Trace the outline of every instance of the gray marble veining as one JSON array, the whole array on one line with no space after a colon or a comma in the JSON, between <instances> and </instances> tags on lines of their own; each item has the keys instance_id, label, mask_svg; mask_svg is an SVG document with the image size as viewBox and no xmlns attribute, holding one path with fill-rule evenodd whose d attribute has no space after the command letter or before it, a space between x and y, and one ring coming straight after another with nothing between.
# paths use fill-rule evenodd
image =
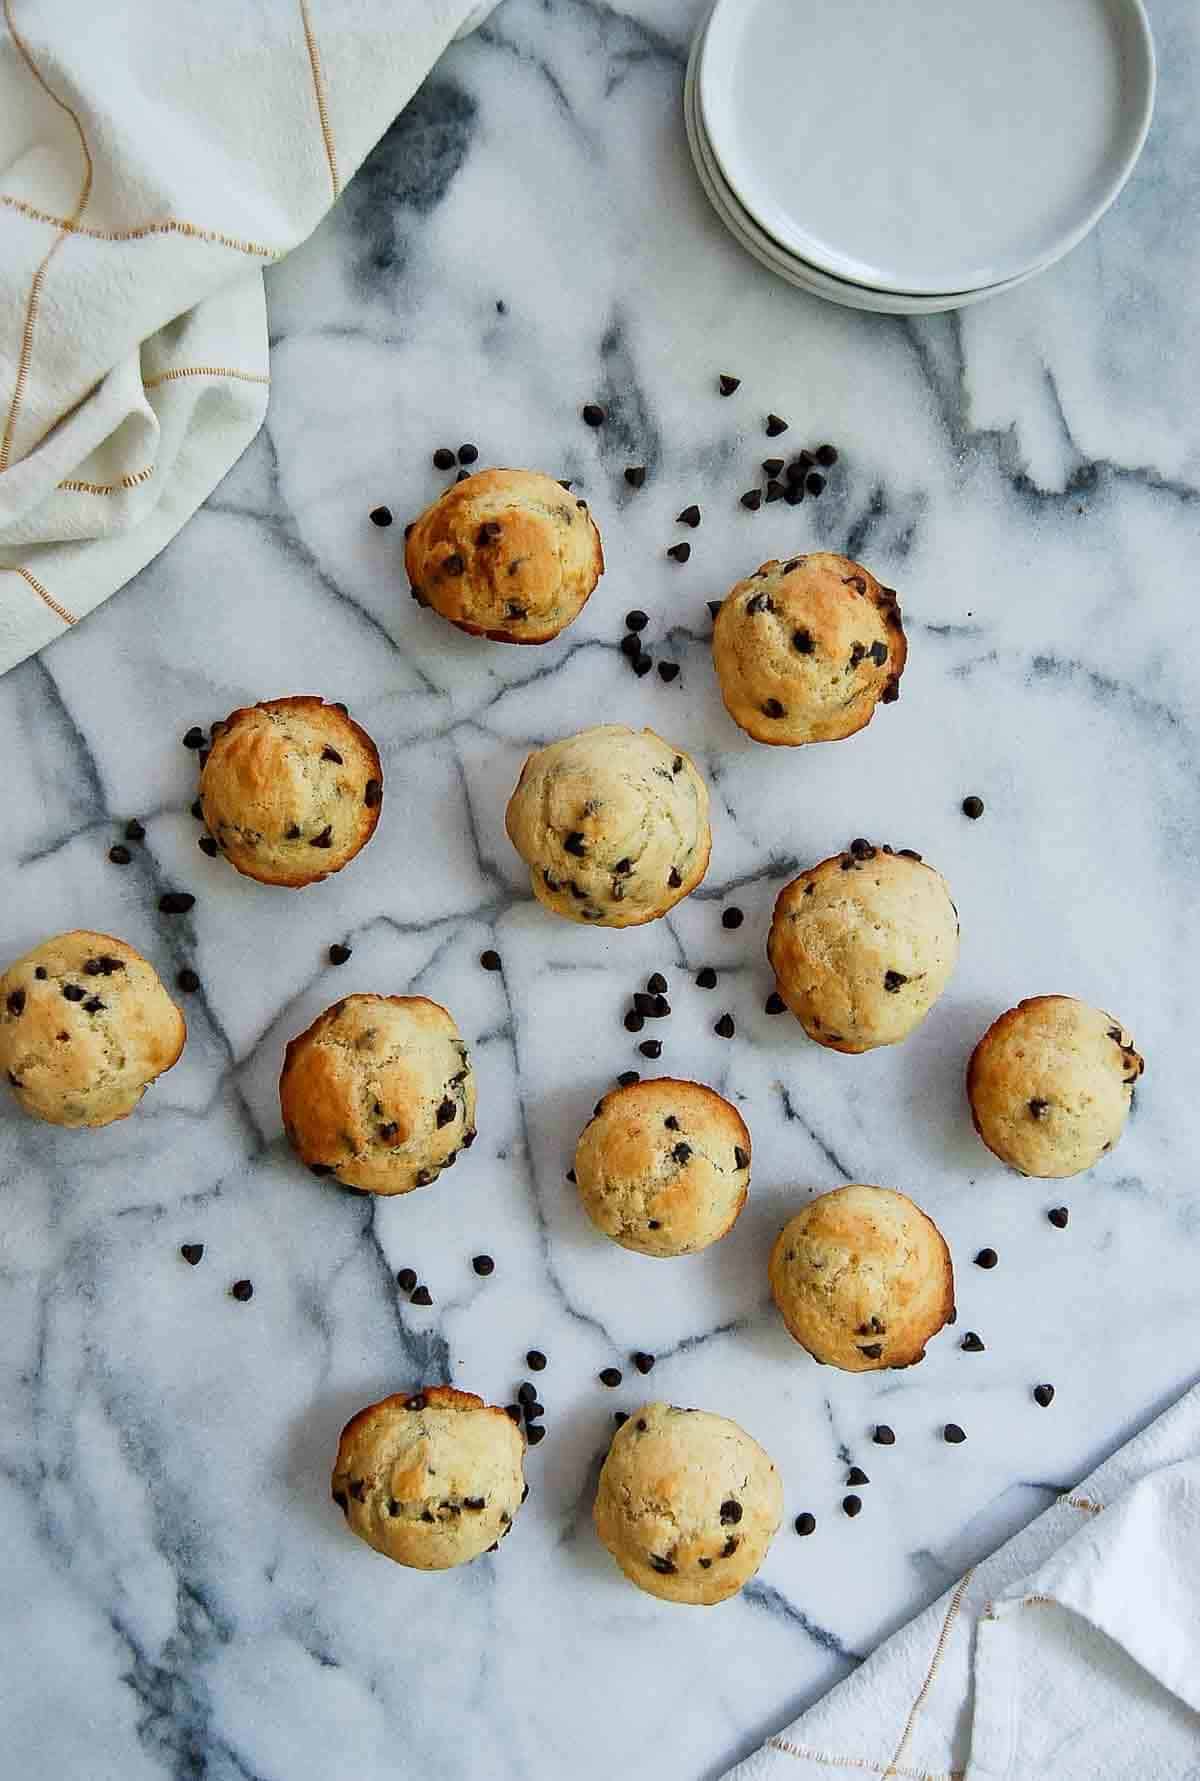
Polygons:
<instances>
[{"instance_id":1,"label":"gray marble veining","mask_svg":"<svg viewBox=\"0 0 1200 1781\"><path fill-rule=\"evenodd\" d=\"M1135 180L1096 234L1050 275L963 315L909 322L833 310L774 281L725 237L689 171L679 99L694 0L510 0L442 62L309 243L268 275L274 377L265 431L171 548L83 626L1 681L3 955L77 924L119 932L173 975L195 965L188 1050L132 1120L94 1136L55 1132L0 1109L0 1514L4 1531L0 1705L7 1773L101 1781L442 1781L714 1778L1190 1382L1197 1368L1196 1031L1200 674L1191 633L1200 519L1196 292L1200 23L1185 5L1153 5L1162 71L1157 121ZM713 788L715 848L707 882L660 924L623 933L576 930L533 905L501 816L528 747L595 721L645 722L692 751ZM380 1205L331 1191L288 1159L275 1094L283 1043L349 989L428 992L451 1007L477 1059L480 1142L436 1189ZM963 918L961 966L927 1025L903 1047L855 1060L822 1052L764 1009L768 910L787 875L860 834L918 848L947 875ZM546 1350L547 1440L529 1456L530 1501L501 1553L447 1576L401 1572L346 1536L327 1475L344 1418L379 1394L441 1377L507 1402L532 1344ZM755 747L725 718L709 666L707 601L766 557L819 545L852 551L900 590L912 648L901 701L849 743L799 752ZM625 1585L592 1535L589 1500L614 1413L653 1393L735 1415L781 1465L790 1521L742 1598L709 1614L662 1606ZM541 651L502 649L461 637L407 599L400 534L366 522L378 502L409 518L438 491L432 447L471 439L483 457L576 479L602 526L609 572L575 627ZM389 778L380 833L347 872L298 896L253 885L197 851L186 728L256 698L309 690L344 699L380 744ZM756 1141L751 1202L731 1237L701 1257L663 1264L617 1250L591 1230L564 1179L579 1126L617 1071L642 1063L620 1020L630 992L656 968L672 983L661 1070L706 1079L738 1101ZM939 1220L956 1258L960 1320L913 1373L846 1378L808 1364L767 1304L768 1242L802 1193L850 1178L900 1184ZM960 1082L968 1049L993 1015L1022 995L1061 988L1118 1012L1149 1061L1125 1141L1095 1173L1064 1185L1022 1181L992 1160L972 1134ZM835 441L843 456L820 502L746 513L772 408L792 423L783 447ZM648 647L682 674L636 680L616 648L627 608L649 611ZM856 1522L837 1508L850 1460L872 1476ZM149 830L126 871L105 856L132 814ZM422 1311L394 1283L410 1264L434 1295ZM185 919L156 912L165 887L197 893ZM627 1363L635 1347L660 1357L644 1383ZM589 398L610 410L599 433L577 417ZM673 524L688 501L704 510L695 534ZM877 1419L896 1427L894 1449L869 1444ZM809 1540L789 1531L802 1508L819 1518ZM732 399L714 393L719 370L743 378ZM975 825L958 808L968 791L987 801ZM719 922L730 898L747 911L735 933ZM985 1242L1001 1252L990 1274L970 1260Z\"/></svg>"}]
</instances>

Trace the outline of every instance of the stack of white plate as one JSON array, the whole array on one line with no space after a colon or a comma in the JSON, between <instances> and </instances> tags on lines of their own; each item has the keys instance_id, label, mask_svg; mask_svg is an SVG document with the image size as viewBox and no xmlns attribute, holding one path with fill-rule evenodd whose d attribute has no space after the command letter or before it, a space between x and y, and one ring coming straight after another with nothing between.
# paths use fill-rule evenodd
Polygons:
<instances>
[{"instance_id":1,"label":"stack of white plate","mask_svg":"<svg viewBox=\"0 0 1200 1781\"><path fill-rule=\"evenodd\" d=\"M1142 0L715 0L697 34L688 66L684 104L689 142L701 183L723 223L754 257L796 286L850 307L892 313L921 313L953 309L1014 288L1057 261L1093 227L1127 181L1145 140L1155 97L1155 54Z\"/></svg>"}]
</instances>

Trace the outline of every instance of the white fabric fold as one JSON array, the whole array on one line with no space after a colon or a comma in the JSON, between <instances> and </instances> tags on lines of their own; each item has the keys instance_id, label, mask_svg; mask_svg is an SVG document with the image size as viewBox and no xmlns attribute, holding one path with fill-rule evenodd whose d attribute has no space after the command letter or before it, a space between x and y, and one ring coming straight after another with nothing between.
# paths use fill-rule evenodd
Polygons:
<instances>
[{"instance_id":1,"label":"white fabric fold","mask_svg":"<svg viewBox=\"0 0 1200 1781\"><path fill-rule=\"evenodd\" d=\"M72 0L0 0L0 672L44 645L114 592L166 544L250 442L266 411L269 375L262 269L307 236L456 33L475 26L491 7L466 0L125 0L118 9Z\"/></svg>"}]
</instances>

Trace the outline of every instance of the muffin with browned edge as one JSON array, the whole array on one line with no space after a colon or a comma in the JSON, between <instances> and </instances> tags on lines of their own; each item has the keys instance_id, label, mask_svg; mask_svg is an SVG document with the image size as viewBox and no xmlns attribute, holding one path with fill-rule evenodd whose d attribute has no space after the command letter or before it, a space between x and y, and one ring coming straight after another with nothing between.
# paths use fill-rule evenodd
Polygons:
<instances>
[{"instance_id":1,"label":"muffin with browned edge","mask_svg":"<svg viewBox=\"0 0 1200 1781\"><path fill-rule=\"evenodd\" d=\"M977 1133L997 1157L1021 1173L1038 1178L1063 1178L1092 1168L1120 1139L1144 1063L1122 1023L1106 1012L1066 995L1030 997L998 1017L976 1046L967 1072L967 1092Z\"/></svg>"},{"instance_id":2,"label":"muffin with browned edge","mask_svg":"<svg viewBox=\"0 0 1200 1781\"><path fill-rule=\"evenodd\" d=\"M466 632L511 644L536 644L551 640L578 616L604 571L604 560L599 532L585 500L575 497L553 478L536 471L497 468L483 471L451 486L409 527L406 538L405 564L414 598Z\"/></svg>"},{"instance_id":3,"label":"muffin with browned edge","mask_svg":"<svg viewBox=\"0 0 1200 1781\"><path fill-rule=\"evenodd\" d=\"M150 963L127 943L103 933L77 929L48 939L8 967L0 979L0 1070L25 1112L63 1127L101 1127L126 1117L136 1108L149 1085L177 1062L186 1041L186 1022Z\"/></svg>"},{"instance_id":4,"label":"muffin with browned edge","mask_svg":"<svg viewBox=\"0 0 1200 1781\"><path fill-rule=\"evenodd\" d=\"M859 838L846 850L802 872L781 890L776 902L767 948L780 996L814 1041L838 1052L857 1054L902 1041L923 1021L949 981L958 958L959 918L944 878L910 849L897 853Z\"/></svg>"},{"instance_id":5,"label":"muffin with browned edge","mask_svg":"<svg viewBox=\"0 0 1200 1781\"><path fill-rule=\"evenodd\" d=\"M932 1220L903 1193L873 1185L852 1183L817 1197L784 1225L771 1254L769 1272L772 1295L792 1337L817 1360L853 1372L909 1367L923 1359L927 1342L952 1318L955 1309L953 1270L948 1246Z\"/></svg>"},{"instance_id":6,"label":"muffin with browned edge","mask_svg":"<svg viewBox=\"0 0 1200 1781\"><path fill-rule=\"evenodd\" d=\"M730 1231L745 1203L750 1179L751 1139L738 1109L703 1083L659 1077L618 1087L603 1097L577 1144L574 1167L581 1203L596 1227L620 1246L651 1256L683 1256L706 1248Z\"/></svg>"},{"instance_id":7,"label":"muffin with browned edge","mask_svg":"<svg viewBox=\"0 0 1200 1781\"><path fill-rule=\"evenodd\" d=\"M448 1010L427 998L353 994L332 1005L288 1045L279 1086L284 1129L296 1154L318 1176L333 1177L342 1185L385 1195L402 1194L433 1182L475 1139L475 1084L467 1048Z\"/></svg>"},{"instance_id":8,"label":"muffin with browned edge","mask_svg":"<svg viewBox=\"0 0 1200 1781\"><path fill-rule=\"evenodd\" d=\"M502 1408L491 1406L473 1394L444 1386L429 1386L411 1394L391 1396L360 1411L343 1429L332 1476L332 1495L352 1532L381 1554L404 1566L424 1570L446 1570L478 1557L509 1533L524 1498L523 1463L525 1443L522 1433Z\"/></svg>"},{"instance_id":9,"label":"muffin with browned edge","mask_svg":"<svg viewBox=\"0 0 1200 1781\"><path fill-rule=\"evenodd\" d=\"M234 710L226 720L213 725L211 746L200 773L200 800L204 822L217 847L239 872L263 883L298 888L320 881L347 865L370 839L379 821L384 773L373 741L340 704L327 704L317 696L293 696Z\"/></svg>"},{"instance_id":10,"label":"muffin with browned edge","mask_svg":"<svg viewBox=\"0 0 1200 1781\"><path fill-rule=\"evenodd\" d=\"M840 555L820 552L767 562L729 592L716 617L711 649L725 707L738 725L760 743L792 746L846 738L868 725L878 704L896 700L908 650L895 589L882 586L861 564Z\"/></svg>"}]
</instances>

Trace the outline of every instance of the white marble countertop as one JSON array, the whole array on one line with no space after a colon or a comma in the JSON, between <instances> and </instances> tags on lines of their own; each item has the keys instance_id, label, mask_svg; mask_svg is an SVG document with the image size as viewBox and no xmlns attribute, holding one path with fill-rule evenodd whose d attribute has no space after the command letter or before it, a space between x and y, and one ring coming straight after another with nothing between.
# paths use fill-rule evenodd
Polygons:
<instances>
[{"instance_id":1,"label":"white marble countertop","mask_svg":"<svg viewBox=\"0 0 1200 1781\"><path fill-rule=\"evenodd\" d=\"M94 617L1 682L3 955L77 924L124 935L168 975L194 964L187 1053L132 1120L95 1135L56 1132L0 1109L0 1509L5 1554L0 1714L9 1772L92 1781L407 1780L711 1781L1185 1386L1197 1371L1196 1050L1200 680L1192 623L1200 513L1196 308L1200 21L1159 0L1160 104L1145 159L1115 211L1060 268L1004 300L918 324L852 314L797 295L743 257L710 213L688 165L678 98L694 0L507 0L480 35L452 50L309 244L268 275L274 378L265 432L172 547ZM694 753L714 792L715 852L703 889L649 929L585 932L542 912L502 831L502 807L529 746L595 721L647 722ZM289 1160L275 1089L284 1042L340 993L426 991L451 1007L477 1059L480 1142L436 1189L379 1205L330 1190ZM935 1014L905 1046L855 1060L823 1052L764 1010L767 913L785 878L859 834L918 849L947 875L962 915L962 962ZM504 1403L541 1347L548 1437L528 1458L531 1499L501 1552L451 1575L403 1572L349 1538L329 1497L328 1468L346 1415L381 1394L443 1377ZM724 716L709 665L706 602L766 557L818 546L849 549L900 590L911 645L902 699L851 742L796 752L754 746ZM661 1605L625 1584L592 1534L589 1501L614 1414L650 1393L732 1415L764 1442L784 1473L788 1519L753 1586L711 1614ZM367 523L378 502L408 519L440 489L431 449L473 440L484 462L531 464L577 480L602 526L609 573L573 630L537 652L459 636L407 598L400 533ZM661 1070L706 1079L739 1102L756 1142L751 1202L731 1237L700 1258L658 1263L616 1249L591 1230L565 1178L578 1128L615 1073L642 1063L620 1020L631 991L658 968L671 982ZM242 702L304 690L347 701L384 753L388 796L378 837L346 872L300 896L256 886L196 850L194 762L178 738ZM956 1257L960 1317L915 1372L855 1377L818 1369L790 1342L766 1299L768 1243L805 1191L851 1178L901 1185L936 1217ZM1073 992L1118 1013L1149 1062L1125 1140L1103 1167L1066 1185L1020 1180L973 1137L960 1082L968 1048L995 1014L1025 994ZM744 512L773 409L791 421L784 448L834 441L843 456L821 501ZM650 651L683 671L636 680L616 648L630 607L646 608ZM857 1521L838 1508L851 1458L871 1474ZM149 832L125 871L105 857L133 815ZM157 913L164 887L196 893L190 917ZM422 1311L394 1283L410 1265L434 1296ZM599 433L578 420L590 398L610 410ZM628 1365L634 1348L659 1356L645 1382ZM688 501L704 509L695 534L673 524ZM881 1417L899 1437L888 1451L868 1442Z\"/></svg>"}]
</instances>

